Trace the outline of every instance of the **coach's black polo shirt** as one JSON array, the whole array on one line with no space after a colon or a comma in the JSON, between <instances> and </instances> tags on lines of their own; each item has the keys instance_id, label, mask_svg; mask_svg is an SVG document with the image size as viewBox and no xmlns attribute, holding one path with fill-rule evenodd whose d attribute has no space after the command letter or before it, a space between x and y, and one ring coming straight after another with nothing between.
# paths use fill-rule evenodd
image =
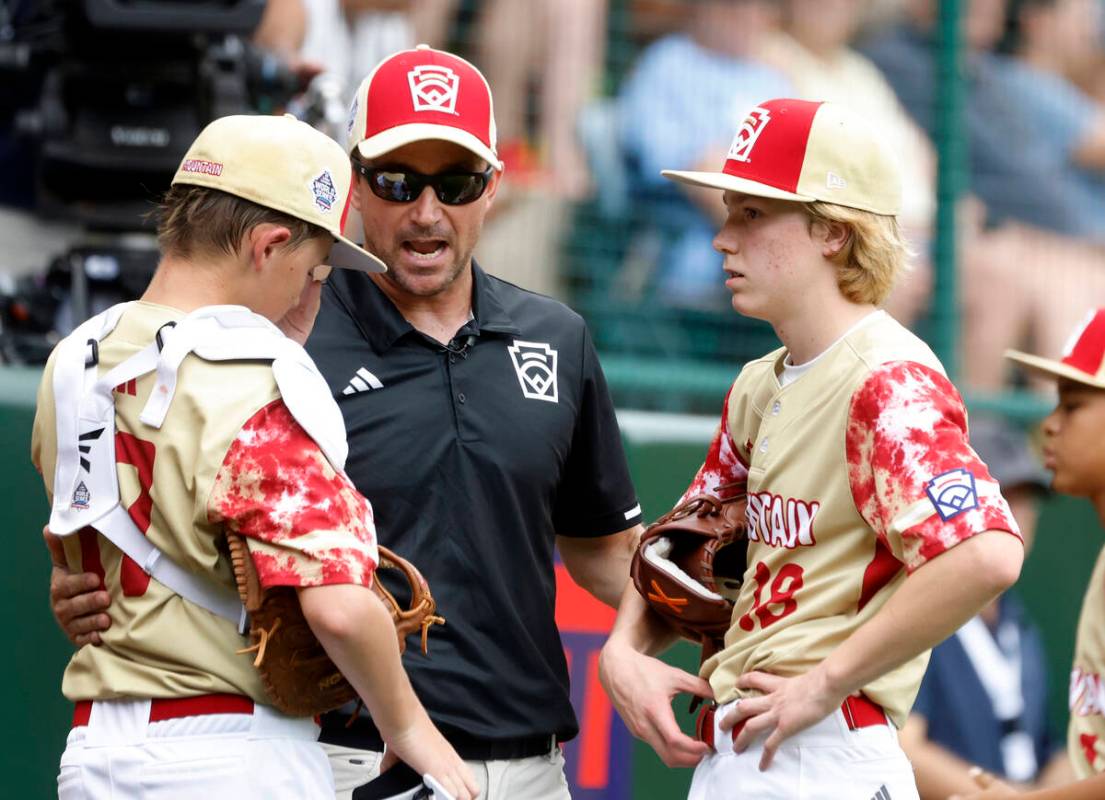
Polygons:
<instances>
[{"instance_id":1,"label":"coach's black polo shirt","mask_svg":"<svg viewBox=\"0 0 1105 800\"><path fill-rule=\"evenodd\" d=\"M364 273L335 269L323 293L322 308L307 346L343 411L350 447L346 472L372 504L380 543L411 559L428 580L446 625L431 628L429 660L412 645L403 660L420 700L441 729L492 741L555 734L563 740L575 736L579 728L570 704L567 667L554 619L554 536L595 537L622 531L640 521L640 509L628 471L612 403L588 332L581 317L560 303L490 276L474 265L473 316L447 348L415 330ZM324 740L341 742L340 719L324 720Z\"/></svg>"}]
</instances>

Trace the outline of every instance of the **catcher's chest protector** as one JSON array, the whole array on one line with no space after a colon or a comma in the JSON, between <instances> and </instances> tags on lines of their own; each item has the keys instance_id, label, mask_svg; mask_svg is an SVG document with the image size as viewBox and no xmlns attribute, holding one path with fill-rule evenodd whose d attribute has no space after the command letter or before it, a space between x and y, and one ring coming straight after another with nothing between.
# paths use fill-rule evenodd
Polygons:
<instances>
[{"instance_id":1,"label":"catcher's chest protector","mask_svg":"<svg viewBox=\"0 0 1105 800\"><path fill-rule=\"evenodd\" d=\"M129 304L119 304L83 323L59 345L54 367L53 386L56 409L57 454L50 531L64 537L89 526L97 530L138 563L148 574L185 598L244 627L244 612L238 593L204 576L183 570L160 552L140 531L121 504L115 454L115 387L156 370L156 384L139 418L143 424L160 429L174 397L180 365L191 352L208 361L269 360L284 403L339 473L343 470L347 452L344 423L325 381L305 351L262 317L241 306L213 306L201 308L159 331L157 340L98 378L98 344L113 331Z\"/></svg>"}]
</instances>

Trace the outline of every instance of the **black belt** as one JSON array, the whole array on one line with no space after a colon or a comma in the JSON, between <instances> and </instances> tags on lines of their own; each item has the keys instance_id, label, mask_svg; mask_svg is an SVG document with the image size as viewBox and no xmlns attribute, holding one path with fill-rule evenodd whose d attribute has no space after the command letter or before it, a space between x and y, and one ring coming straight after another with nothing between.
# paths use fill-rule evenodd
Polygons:
<instances>
[{"instance_id":1,"label":"black belt","mask_svg":"<svg viewBox=\"0 0 1105 800\"><path fill-rule=\"evenodd\" d=\"M442 731L444 737L453 747L462 759L476 761L520 759L549 754L556 745L556 738L553 734L502 739L485 739L454 731ZM319 739L323 743L352 748L380 752L384 747L384 742L374 724L369 719L356 719L349 728L338 725L324 726Z\"/></svg>"}]
</instances>

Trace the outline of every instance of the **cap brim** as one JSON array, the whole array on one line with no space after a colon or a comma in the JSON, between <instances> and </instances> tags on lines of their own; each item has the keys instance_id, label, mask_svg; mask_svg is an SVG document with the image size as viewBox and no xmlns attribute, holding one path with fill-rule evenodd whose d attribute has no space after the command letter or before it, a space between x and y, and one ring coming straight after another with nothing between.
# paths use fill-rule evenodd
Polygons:
<instances>
[{"instance_id":1,"label":"cap brim","mask_svg":"<svg viewBox=\"0 0 1105 800\"><path fill-rule=\"evenodd\" d=\"M386 265L378 258L343 236L336 237L327 260L323 262L333 267L355 270L368 273L380 273L388 271Z\"/></svg>"},{"instance_id":2,"label":"cap brim","mask_svg":"<svg viewBox=\"0 0 1105 800\"><path fill-rule=\"evenodd\" d=\"M1105 380L1100 380L1095 377L1067 364L1014 350L1008 350L1004 353L1006 358L1017 363L1026 369L1034 373L1056 378L1066 378L1075 382L1096 388L1105 389Z\"/></svg>"},{"instance_id":3,"label":"cap brim","mask_svg":"<svg viewBox=\"0 0 1105 800\"><path fill-rule=\"evenodd\" d=\"M434 140L451 142L466 149L488 162L490 166L497 170L502 170L502 164L494 152L478 138L467 131L444 125L417 123L397 126L357 143L357 149L361 156L367 159L375 159L398 148L417 141Z\"/></svg>"},{"instance_id":4,"label":"cap brim","mask_svg":"<svg viewBox=\"0 0 1105 800\"><path fill-rule=\"evenodd\" d=\"M737 192L746 195L801 202L812 202L816 200L814 197L786 191L775 187L741 178L721 172L708 172L663 170L660 175L675 181L691 185Z\"/></svg>"}]
</instances>

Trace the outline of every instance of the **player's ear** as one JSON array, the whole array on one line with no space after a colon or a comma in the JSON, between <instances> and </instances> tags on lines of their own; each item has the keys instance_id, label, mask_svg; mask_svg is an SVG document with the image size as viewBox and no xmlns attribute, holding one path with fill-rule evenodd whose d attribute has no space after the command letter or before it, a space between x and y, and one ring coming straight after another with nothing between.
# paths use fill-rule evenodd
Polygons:
<instances>
[{"instance_id":1,"label":"player's ear","mask_svg":"<svg viewBox=\"0 0 1105 800\"><path fill-rule=\"evenodd\" d=\"M277 251L289 242L292 237L290 230L284 226L272 223L261 223L251 228L245 235L246 245L251 269L261 271L271 262Z\"/></svg>"},{"instance_id":2,"label":"player's ear","mask_svg":"<svg viewBox=\"0 0 1105 800\"><path fill-rule=\"evenodd\" d=\"M842 252L851 239L852 235L851 227L845 223L834 221L818 221L815 225L815 232L819 239L822 249L823 256L829 259L833 259Z\"/></svg>"}]
</instances>

